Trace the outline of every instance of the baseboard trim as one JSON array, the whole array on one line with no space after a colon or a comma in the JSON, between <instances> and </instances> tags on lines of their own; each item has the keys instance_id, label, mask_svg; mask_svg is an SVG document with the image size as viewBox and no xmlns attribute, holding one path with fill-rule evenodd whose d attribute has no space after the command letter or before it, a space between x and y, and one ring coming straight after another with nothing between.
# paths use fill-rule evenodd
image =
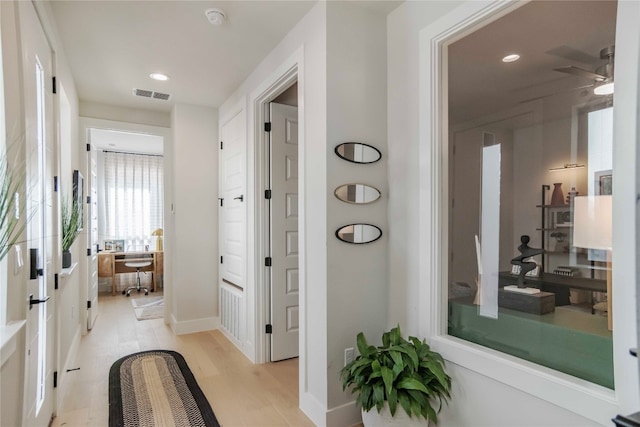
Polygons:
<instances>
[{"instance_id":1,"label":"baseboard trim","mask_svg":"<svg viewBox=\"0 0 640 427\"><path fill-rule=\"evenodd\" d=\"M327 411L327 425L334 426L346 426L344 427L353 426L362 423L362 417L360 408L356 406L355 401L352 401L342 405L331 409Z\"/></svg>"},{"instance_id":2,"label":"baseboard trim","mask_svg":"<svg viewBox=\"0 0 640 427\"><path fill-rule=\"evenodd\" d=\"M68 370L74 368L74 363L77 357L78 352L82 335L80 325L78 325L66 359L59 374L59 399L57 399L57 409L56 413L60 413L67 395L68 377Z\"/></svg>"},{"instance_id":3,"label":"baseboard trim","mask_svg":"<svg viewBox=\"0 0 640 427\"><path fill-rule=\"evenodd\" d=\"M299 407L312 422L317 426L327 426L327 413L326 409L322 403L316 398L312 395L308 393L301 393L299 397Z\"/></svg>"},{"instance_id":4,"label":"baseboard trim","mask_svg":"<svg viewBox=\"0 0 640 427\"><path fill-rule=\"evenodd\" d=\"M200 332L219 329L220 325L220 317L214 317L191 320L183 321L177 321L172 313L171 318L171 327L175 334L179 335Z\"/></svg>"}]
</instances>

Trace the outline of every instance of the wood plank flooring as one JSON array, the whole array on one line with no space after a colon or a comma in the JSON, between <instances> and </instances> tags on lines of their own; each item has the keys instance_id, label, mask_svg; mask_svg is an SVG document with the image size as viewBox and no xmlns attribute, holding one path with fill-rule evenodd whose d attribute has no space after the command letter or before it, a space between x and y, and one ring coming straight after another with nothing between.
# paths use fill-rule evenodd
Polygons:
<instances>
[{"instance_id":1,"label":"wood plank flooring","mask_svg":"<svg viewBox=\"0 0 640 427\"><path fill-rule=\"evenodd\" d=\"M99 294L99 315L93 330L81 340L75 367L81 369L67 373L68 393L64 398L62 410L53 421L53 427L88 426L108 426L108 373L112 364L119 358L135 352L156 349L175 350L184 356L199 385L207 397L221 425L225 427L238 426L314 426L298 407L298 359L255 366L218 331L212 331L176 336L162 319L137 321L130 300L122 295ZM132 294L131 298L144 298L144 296Z\"/></svg>"}]
</instances>

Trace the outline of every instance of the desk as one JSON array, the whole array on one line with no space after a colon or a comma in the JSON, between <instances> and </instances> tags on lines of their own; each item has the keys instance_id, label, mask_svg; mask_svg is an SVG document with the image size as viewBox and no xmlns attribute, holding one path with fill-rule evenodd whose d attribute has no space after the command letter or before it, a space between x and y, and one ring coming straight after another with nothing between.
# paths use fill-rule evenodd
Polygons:
<instances>
[{"instance_id":1,"label":"desk","mask_svg":"<svg viewBox=\"0 0 640 427\"><path fill-rule=\"evenodd\" d=\"M157 275L163 273L163 251L120 252L109 252L103 251L98 254L98 277L108 277L112 279L112 295L115 295L115 282L116 274L121 273L135 273L137 269L125 266L125 262L136 262L151 261L150 265L141 269L140 271L152 272L152 292L156 290Z\"/></svg>"},{"instance_id":2,"label":"desk","mask_svg":"<svg viewBox=\"0 0 640 427\"><path fill-rule=\"evenodd\" d=\"M570 305L569 295L569 289L577 289L595 292L607 292L606 281L604 280L579 277L574 277L562 276L550 273L543 273L541 278L531 277L525 277L525 284L529 286L535 287L547 292L553 292L556 296L555 306ZM518 275L512 275L508 272L499 272L499 286L502 287L506 285L517 283Z\"/></svg>"}]
</instances>

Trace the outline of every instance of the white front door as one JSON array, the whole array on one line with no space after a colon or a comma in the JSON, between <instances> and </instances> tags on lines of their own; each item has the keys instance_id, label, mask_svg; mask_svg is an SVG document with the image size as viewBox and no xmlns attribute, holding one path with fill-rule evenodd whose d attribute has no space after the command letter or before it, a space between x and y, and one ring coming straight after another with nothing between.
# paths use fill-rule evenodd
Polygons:
<instances>
[{"instance_id":1,"label":"white front door","mask_svg":"<svg viewBox=\"0 0 640 427\"><path fill-rule=\"evenodd\" d=\"M88 180L87 184L89 197L89 201L83 200L82 203L87 202L87 221L86 225L88 234L87 238L89 245L88 250L87 283L88 288L87 291L87 329L91 330L95 322L98 311L98 277L97 262L98 254L97 250L98 242L98 220L97 197L97 152L90 142L87 146L87 172Z\"/></svg>"},{"instance_id":2,"label":"white front door","mask_svg":"<svg viewBox=\"0 0 640 427\"><path fill-rule=\"evenodd\" d=\"M54 161L52 80L52 53L32 2L18 2L22 42L24 83L25 128L27 171L27 210L32 216L27 228L27 243L29 250L29 277L26 296L27 329L24 409L24 426L48 426L53 414L53 385L55 313L54 288L54 270L53 259L56 228L54 221L54 203L57 210L57 204L54 189Z\"/></svg>"},{"instance_id":3,"label":"white front door","mask_svg":"<svg viewBox=\"0 0 640 427\"><path fill-rule=\"evenodd\" d=\"M270 135L271 152L270 159L270 187L272 195L270 200L271 256L272 260L271 275L271 321L272 325L271 342L271 362L298 356L299 315L298 224L298 112L296 107L271 102L270 107L271 130Z\"/></svg>"}]
</instances>

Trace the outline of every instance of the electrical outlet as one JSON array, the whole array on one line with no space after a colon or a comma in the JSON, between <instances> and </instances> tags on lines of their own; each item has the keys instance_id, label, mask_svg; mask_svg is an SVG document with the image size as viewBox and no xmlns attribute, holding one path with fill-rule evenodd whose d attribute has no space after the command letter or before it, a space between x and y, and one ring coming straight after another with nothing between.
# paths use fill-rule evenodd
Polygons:
<instances>
[{"instance_id":1,"label":"electrical outlet","mask_svg":"<svg viewBox=\"0 0 640 427\"><path fill-rule=\"evenodd\" d=\"M344 351L344 364L345 366L354 360L355 356L354 352L354 348L353 347L351 348L346 348Z\"/></svg>"}]
</instances>

